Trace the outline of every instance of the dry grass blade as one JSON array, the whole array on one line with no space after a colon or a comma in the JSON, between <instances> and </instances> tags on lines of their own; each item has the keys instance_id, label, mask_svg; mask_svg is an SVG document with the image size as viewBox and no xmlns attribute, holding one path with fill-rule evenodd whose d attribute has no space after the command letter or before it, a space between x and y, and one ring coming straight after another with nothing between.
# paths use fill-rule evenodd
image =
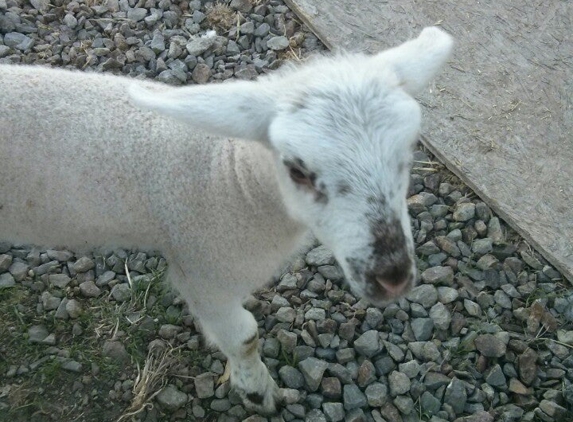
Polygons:
<instances>
[{"instance_id":1,"label":"dry grass blade","mask_svg":"<svg viewBox=\"0 0 573 422\"><path fill-rule=\"evenodd\" d=\"M414 160L414 165L412 169L412 171L435 172L439 172L442 168L443 170L443 166L441 163L434 161L422 161Z\"/></svg>"},{"instance_id":2,"label":"dry grass blade","mask_svg":"<svg viewBox=\"0 0 573 422\"><path fill-rule=\"evenodd\" d=\"M236 14L229 6L225 4L217 3L208 11L207 16L207 20L212 27L219 28L220 30L227 31L231 28L237 18Z\"/></svg>"},{"instance_id":3,"label":"dry grass blade","mask_svg":"<svg viewBox=\"0 0 573 422\"><path fill-rule=\"evenodd\" d=\"M149 350L142 370L138 363L138 373L133 388L133 398L131 404L119 418L116 422L121 422L140 413L147 408L153 407L152 399L160 393L166 384L166 378L169 368L174 364L175 360L172 355L176 349L165 343L163 347L159 347Z\"/></svg>"}]
</instances>

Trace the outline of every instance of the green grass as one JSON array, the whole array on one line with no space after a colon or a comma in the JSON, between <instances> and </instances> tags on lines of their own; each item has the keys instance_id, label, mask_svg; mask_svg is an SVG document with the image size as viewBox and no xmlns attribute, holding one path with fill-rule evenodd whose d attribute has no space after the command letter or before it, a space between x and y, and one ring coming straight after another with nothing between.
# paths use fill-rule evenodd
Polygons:
<instances>
[{"instance_id":1,"label":"green grass","mask_svg":"<svg viewBox=\"0 0 573 422\"><path fill-rule=\"evenodd\" d=\"M130 279L131 297L121 303L114 301L106 290L97 298L85 298L74 295L74 287L65 290L65 296L76 299L81 304L82 312L78 318L65 320L56 319L53 312L36 313L39 292L35 292L21 284L0 291L0 373L2 378L12 366L27 366L46 356L47 345L28 343L28 330L33 325L44 325L49 332L56 334L56 347L72 359L83 364L82 374L72 373L62 369L62 360L51 356L34 369L6 380L12 387L7 399L9 405L7 415L13 420L46 421L49 415L61 418L63 410L77 414L88 410L81 407L78 394L88 394L87 390L74 394L71 389L73 384L84 376L91 377L89 391L99 391L99 398L90 394L89 411L93 415L107 413L109 406L125 406L125 403L111 403L105 395L122 374L136 374L138 365L142 368L147 357L147 345L154 338L159 325L164 323L179 324L181 320L181 308L177 306L163 307L162 298L169 292L162 280L165 272L154 272L149 278ZM130 363L120 363L113 359L103 356L103 343L115 336L122 342L131 359ZM200 351L192 351L180 346L173 354L174 362L186 365L199 365L204 357ZM75 336L71 333L75 324L80 326L83 333ZM99 369L92 374L92 363ZM116 409L115 414L121 413L121 409Z\"/></svg>"}]
</instances>

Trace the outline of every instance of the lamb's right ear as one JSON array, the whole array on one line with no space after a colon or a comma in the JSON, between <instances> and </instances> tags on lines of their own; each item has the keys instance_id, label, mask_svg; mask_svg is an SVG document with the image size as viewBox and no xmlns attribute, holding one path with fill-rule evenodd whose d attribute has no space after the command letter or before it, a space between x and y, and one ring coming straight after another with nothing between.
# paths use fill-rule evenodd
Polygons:
<instances>
[{"instance_id":1,"label":"lamb's right ear","mask_svg":"<svg viewBox=\"0 0 573 422\"><path fill-rule=\"evenodd\" d=\"M129 93L134 103L141 108L153 111L170 116L206 131L221 136L261 141L268 141L268 128L275 114L275 97L270 90L267 84L249 81L238 81L228 83L190 86L179 88L148 89L134 83L129 89Z\"/></svg>"},{"instance_id":2,"label":"lamb's right ear","mask_svg":"<svg viewBox=\"0 0 573 422\"><path fill-rule=\"evenodd\" d=\"M450 56L454 43L452 37L444 31L436 27L425 27L419 36L396 47L379 53L373 57L373 64L378 67L389 67L396 75L399 83L407 93L414 95L421 91L443 66Z\"/></svg>"}]
</instances>

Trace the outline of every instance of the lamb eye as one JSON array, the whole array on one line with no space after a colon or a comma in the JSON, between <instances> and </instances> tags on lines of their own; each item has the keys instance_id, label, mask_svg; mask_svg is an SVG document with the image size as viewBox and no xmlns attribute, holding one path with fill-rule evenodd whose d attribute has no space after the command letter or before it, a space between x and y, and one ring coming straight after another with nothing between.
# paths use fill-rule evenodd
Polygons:
<instances>
[{"instance_id":1,"label":"lamb eye","mask_svg":"<svg viewBox=\"0 0 573 422\"><path fill-rule=\"evenodd\" d=\"M298 184L311 184L309 179L308 178L300 169L293 167L289 167L289 175L294 182Z\"/></svg>"}]
</instances>

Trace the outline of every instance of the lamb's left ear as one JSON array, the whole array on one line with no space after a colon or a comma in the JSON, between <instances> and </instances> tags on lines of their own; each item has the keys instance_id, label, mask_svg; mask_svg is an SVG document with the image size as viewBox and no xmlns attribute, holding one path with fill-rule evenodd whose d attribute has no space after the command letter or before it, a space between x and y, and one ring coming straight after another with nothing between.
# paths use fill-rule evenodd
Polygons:
<instances>
[{"instance_id":1,"label":"lamb's left ear","mask_svg":"<svg viewBox=\"0 0 573 422\"><path fill-rule=\"evenodd\" d=\"M436 27L427 27L422 30L420 35L416 38L406 42L397 47L384 51L374 56L373 59L376 66L385 67L390 67L394 72L398 78L400 84L407 93L414 95L421 91L443 66L450 56L453 46L453 38L444 31Z\"/></svg>"},{"instance_id":2,"label":"lamb's left ear","mask_svg":"<svg viewBox=\"0 0 573 422\"><path fill-rule=\"evenodd\" d=\"M268 141L268 128L275 114L275 98L267 85L259 82L242 81L228 83L174 88L148 89L135 83L129 88L129 93L134 103L142 108L170 116L210 133L222 136L260 141Z\"/></svg>"}]
</instances>

